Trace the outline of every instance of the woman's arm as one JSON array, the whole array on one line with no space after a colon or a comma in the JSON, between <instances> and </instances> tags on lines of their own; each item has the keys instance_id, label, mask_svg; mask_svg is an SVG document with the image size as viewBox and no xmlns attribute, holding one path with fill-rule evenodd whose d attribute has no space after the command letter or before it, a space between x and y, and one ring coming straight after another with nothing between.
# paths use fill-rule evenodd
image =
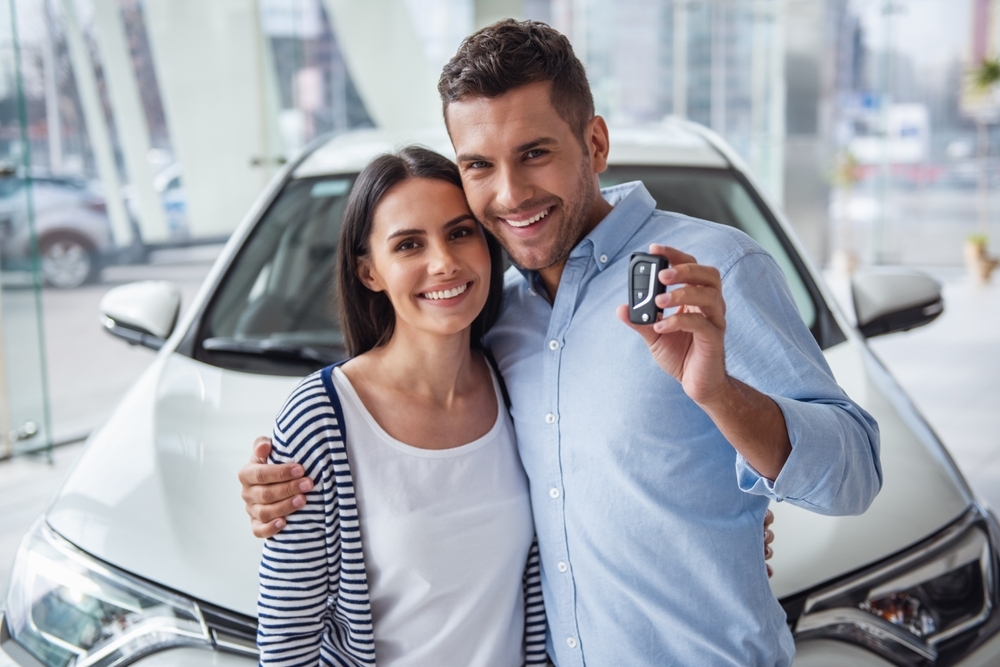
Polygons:
<instances>
[{"instance_id":1,"label":"woman's arm","mask_svg":"<svg viewBox=\"0 0 1000 667\"><path fill-rule=\"evenodd\" d=\"M315 375L303 381L293 393L276 419L270 460L275 463L299 463L317 483L316 489L305 495L306 504L288 518L287 528L265 541L261 561L258 606L258 644L261 666L298 665L319 665L325 627L330 623L329 597L337 593L340 562L340 535L335 526L327 527L327 518L337 515L335 486L331 483L332 463L329 444L330 407L319 376Z\"/></svg>"},{"instance_id":2,"label":"woman's arm","mask_svg":"<svg viewBox=\"0 0 1000 667\"><path fill-rule=\"evenodd\" d=\"M525 652L525 666L550 664L546 651L547 623L542 595L539 546L536 538L530 547L523 580L525 615L525 630L524 634Z\"/></svg>"}]
</instances>

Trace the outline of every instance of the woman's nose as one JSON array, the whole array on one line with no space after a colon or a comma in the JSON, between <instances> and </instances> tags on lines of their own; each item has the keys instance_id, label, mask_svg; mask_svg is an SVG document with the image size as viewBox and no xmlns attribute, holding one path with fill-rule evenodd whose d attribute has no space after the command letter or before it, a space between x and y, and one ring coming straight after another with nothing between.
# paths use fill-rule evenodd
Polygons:
<instances>
[{"instance_id":1,"label":"woman's nose","mask_svg":"<svg viewBox=\"0 0 1000 667\"><path fill-rule=\"evenodd\" d=\"M437 274L445 274L452 273L458 270L459 264L449 244L441 241L431 244L430 248L428 269L430 273Z\"/></svg>"}]
</instances>

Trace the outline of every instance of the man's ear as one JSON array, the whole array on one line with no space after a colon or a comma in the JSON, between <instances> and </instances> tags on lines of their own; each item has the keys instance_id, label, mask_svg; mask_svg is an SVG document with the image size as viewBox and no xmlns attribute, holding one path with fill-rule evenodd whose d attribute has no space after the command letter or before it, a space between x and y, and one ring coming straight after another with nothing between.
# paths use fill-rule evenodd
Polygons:
<instances>
[{"instance_id":1,"label":"man's ear","mask_svg":"<svg viewBox=\"0 0 1000 667\"><path fill-rule=\"evenodd\" d=\"M592 164L592 169L595 174L603 173L607 169L609 152L610 148L608 127L603 117L595 115L587 124L585 134Z\"/></svg>"},{"instance_id":2,"label":"man's ear","mask_svg":"<svg viewBox=\"0 0 1000 667\"><path fill-rule=\"evenodd\" d=\"M362 257L357 259L356 270L359 280L369 289L374 292L380 292L385 291L380 280L374 271L369 257Z\"/></svg>"}]
</instances>

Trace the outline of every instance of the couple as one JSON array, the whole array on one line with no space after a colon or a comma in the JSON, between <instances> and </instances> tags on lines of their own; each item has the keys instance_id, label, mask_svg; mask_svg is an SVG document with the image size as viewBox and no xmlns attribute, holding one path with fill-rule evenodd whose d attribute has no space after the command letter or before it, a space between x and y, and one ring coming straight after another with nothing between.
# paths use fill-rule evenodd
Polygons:
<instances>
[{"instance_id":1,"label":"couple","mask_svg":"<svg viewBox=\"0 0 1000 667\"><path fill-rule=\"evenodd\" d=\"M420 148L381 158L364 171L352 191L339 251L343 322L352 360L309 377L298 386L276 421L271 465L251 462L239 473L256 535L268 536L262 568L259 644L264 664L507 665L552 661L557 665L789 665L795 648L783 611L768 587L761 527L771 498L830 515L863 513L881 487L877 424L838 388L774 261L748 237L730 228L659 211L641 183L598 189L609 148L607 126L595 113L585 71L564 36L540 23L503 21L468 37L442 74L439 87L458 168ZM677 313L646 327L626 324L629 254L647 249L670 259L660 282L680 287L656 298L658 307L681 307ZM519 271L508 272L500 302L498 254L475 220L501 241ZM492 354L508 391L518 462L499 381L479 348ZM544 620L536 600L535 565L540 565ZM269 444L258 442L256 456L266 458Z\"/></svg>"}]
</instances>

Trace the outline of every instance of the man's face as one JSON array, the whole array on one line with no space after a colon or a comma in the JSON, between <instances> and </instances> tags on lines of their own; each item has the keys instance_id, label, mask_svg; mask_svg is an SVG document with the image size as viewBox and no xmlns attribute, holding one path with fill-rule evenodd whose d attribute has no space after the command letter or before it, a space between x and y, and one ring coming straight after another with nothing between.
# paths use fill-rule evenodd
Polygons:
<instances>
[{"instance_id":1,"label":"man's face","mask_svg":"<svg viewBox=\"0 0 1000 667\"><path fill-rule=\"evenodd\" d=\"M603 120L596 116L586 127L586 151L577 136L551 105L549 81L522 86L496 98L472 97L448 104L446 117L469 205L473 213L498 239L515 263L526 269L541 270L562 265L577 242L604 217L596 205L601 199L596 175L606 167L607 133Z\"/></svg>"}]
</instances>

